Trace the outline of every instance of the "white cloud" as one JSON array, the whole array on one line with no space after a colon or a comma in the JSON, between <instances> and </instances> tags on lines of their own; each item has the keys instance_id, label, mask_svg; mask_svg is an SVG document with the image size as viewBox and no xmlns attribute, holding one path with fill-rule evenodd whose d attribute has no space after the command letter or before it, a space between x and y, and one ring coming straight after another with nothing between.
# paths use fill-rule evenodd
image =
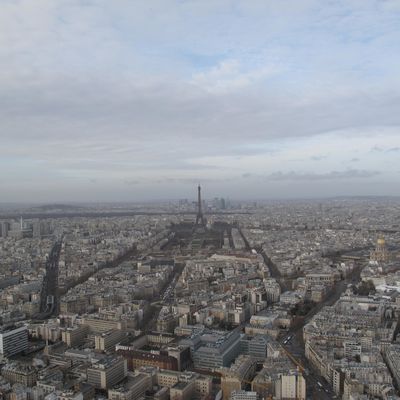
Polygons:
<instances>
[{"instance_id":1,"label":"white cloud","mask_svg":"<svg viewBox=\"0 0 400 400\"><path fill-rule=\"evenodd\" d=\"M239 89L243 89L251 85L257 84L264 79L270 77L277 72L277 68L273 66L265 66L248 71L244 71L238 60L225 60L206 71L195 73L191 82L205 90L215 94L224 93L228 93Z\"/></svg>"},{"instance_id":2,"label":"white cloud","mask_svg":"<svg viewBox=\"0 0 400 400\"><path fill-rule=\"evenodd\" d=\"M332 181L343 180L343 179L348 180L360 179L375 177L381 173L378 171L360 170L354 169L349 169L342 171L331 171L327 173L299 173L294 171L286 172L278 171L263 177L267 180L278 181L323 181L328 180Z\"/></svg>"},{"instance_id":3,"label":"white cloud","mask_svg":"<svg viewBox=\"0 0 400 400\"><path fill-rule=\"evenodd\" d=\"M398 148L400 69L398 11L394 1L377 1L322 4L313 0L293 0L290 7L282 2L268 1L141 1L26 0L4 1L0 2L0 161L7 158L0 181L11 199L24 189L17 190L14 181L24 176L39 184L39 179L61 186L67 178L93 179L100 185L115 188L115 182L132 181L154 181L161 175L174 181L205 179L229 180L249 171L267 174L276 171L310 174L316 166L315 158L327 157L317 162L322 174L337 171L345 171L352 159L358 158L357 169L368 171L383 171L379 179L398 182L398 177L391 172L396 166L396 152L387 150ZM375 145L387 151L384 155L370 151ZM68 182L69 191L75 190L73 184Z\"/></svg>"}]
</instances>

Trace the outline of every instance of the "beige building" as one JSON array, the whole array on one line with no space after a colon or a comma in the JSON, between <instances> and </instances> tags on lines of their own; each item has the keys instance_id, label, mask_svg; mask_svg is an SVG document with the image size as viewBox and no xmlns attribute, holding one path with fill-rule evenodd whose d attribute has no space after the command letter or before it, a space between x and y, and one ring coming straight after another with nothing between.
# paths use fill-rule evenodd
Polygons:
<instances>
[{"instance_id":1,"label":"beige building","mask_svg":"<svg viewBox=\"0 0 400 400\"><path fill-rule=\"evenodd\" d=\"M90 332L95 333L101 333L106 332L112 330L126 330L126 321L113 320L109 320L100 318L90 317L84 317L82 323L82 324L88 327Z\"/></svg>"},{"instance_id":2,"label":"beige building","mask_svg":"<svg viewBox=\"0 0 400 400\"><path fill-rule=\"evenodd\" d=\"M107 357L97 362L87 369L87 377L88 383L92 385L98 389L108 389L112 387L123 380L127 375L127 364L126 360L120 357Z\"/></svg>"},{"instance_id":3,"label":"beige building","mask_svg":"<svg viewBox=\"0 0 400 400\"><path fill-rule=\"evenodd\" d=\"M61 334L62 330L57 322L48 321L48 322L40 324L32 324L28 327L30 335L33 337L42 339L43 340L48 340L52 342L58 342L61 338Z\"/></svg>"},{"instance_id":4,"label":"beige building","mask_svg":"<svg viewBox=\"0 0 400 400\"><path fill-rule=\"evenodd\" d=\"M144 374L140 374L135 376L129 376L127 382L116 387L112 388L108 390L108 399L113 400L136 400L146 392L144 391L151 389L152 385L150 376Z\"/></svg>"},{"instance_id":5,"label":"beige building","mask_svg":"<svg viewBox=\"0 0 400 400\"><path fill-rule=\"evenodd\" d=\"M64 314L68 313L77 314L81 314L87 311L89 304L88 298L85 296L79 297L73 296L66 298L62 298L60 302L60 313Z\"/></svg>"},{"instance_id":6,"label":"beige building","mask_svg":"<svg viewBox=\"0 0 400 400\"><path fill-rule=\"evenodd\" d=\"M335 280L335 276L333 274L329 273L313 273L311 274L307 274L306 277L306 284L307 288L312 288L310 287L322 285L331 286L333 285Z\"/></svg>"},{"instance_id":7,"label":"beige building","mask_svg":"<svg viewBox=\"0 0 400 400\"><path fill-rule=\"evenodd\" d=\"M174 330L178 323L178 316L171 313L172 314L167 314L159 317L157 320L156 325L158 333L159 332L165 332L172 333Z\"/></svg>"},{"instance_id":8,"label":"beige building","mask_svg":"<svg viewBox=\"0 0 400 400\"><path fill-rule=\"evenodd\" d=\"M316 303L318 303L322 301L325 298L326 294L326 286L322 285L318 285L311 288L311 300Z\"/></svg>"},{"instance_id":9,"label":"beige building","mask_svg":"<svg viewBox=\"0 0 400 400\"><path fill-rule=\"evenodd\" d=\"M353 395L358 394L362 394L364 391L364 387L362 383L355 379L346 378L344 382L344 390L342 399L345 400L351 400L352 396Z\"/></svg>"},{"instance_id":10,"label":"beige building","mask_svg":"<svg viewBox=\"0 0 400 400\"><path fill-rule=\"evenodd\" d=\"M195 379L195 392L201 395L199 396L205 397L211 394L212 390L212 378L208 376L202 375L198 375Z\"/></svg>"},{"instance_id":11,"label":"beige building","mask_svg":"<svg viewBox=\"0 0 400 400\"><path fill-rule=\"evenodd\" d=\"M83 325L78 325L73 327L63 329L61 337L63 342L67 344L67 346L71 347L75 347L81 345L84 341L88 333L88 327Z\"/></svg>"},{"instance_id":12,"label":"beige building","mask_svg":"<svg viewBox=\"0 0 400 400\"><path fill-rule=\"evenodd\" d=\"M115 349L115 345L119 343L123 338L124 336L124 332L120 330L112 330L98 334L95 335L95 349L99 351L108 351L113 350Z\"/></svg>"},{"instance_id":13,"label":"beige building","mask_svg":"<svg viewBox=\"0 0 400 400\"><path fill-rule=\"evenodd\" d=\"M266 292L266 298L268 303L274 303L279 301L280 296L281 292L281 288L278 282L273 278L267 278L265 279L264 280L264 284Z\"/></svg>"},{"instance_id":14,"label":"beige building","mask_svg":"<svg viewBox=\"0 0 400 400\"><path fill-rule=\"evenodd\" d=\"M58 394L57 396L57 400L84 400L84 398L83 394L79 391L70 390L68 391L64 391Z\"/></svg>"},{"instance_id":15,"label":"beige building","mask_svg":"<svg viewBox=\"0 0 400 400\"><path fill-rule=\"evenodd\" d=\"M164 370L160 370L157 374L157 384L160 386L168 387L170 388L175 387L174 392L176 396L186 395L187 393L191 391L191 386L187 387L182 385L183 386L175 386L180 382L194 382L193 392L195 396L205 397L211 394L212 388L212 379L211 377L191 372L179 372Z\"/></svg>"},{"instance_id":16,"label":"beige building","mask_svg":"<svg viewBox=\"0 0 400 400\"><path fill-rule=\"evenodd\" d=\"M179 378L180 374L181 373L167 370L160 370L157 375L157 382L159 386L163 386L170 387L174 386L175 384L179 382Z\"/></svg>"},{"instance_id":17,"label":"beige building","mask_svg":"<svg viewBox=\"0 0 400 400\"><path fill-rule=\"evenodd\" d=\"M223 395L223 400L229 400L231 396L231 393L235 391L240 391L242 388L242 384L244 384L243 380L238 377L234 375L226 375L228 376L223 376L221 380L221 387Z\"/></svg>"},{"instance_id":18,"label":"beige building","mask_svg":"<svg viewBox=\"0 0 400 400\"><path fill-rule=\"evenodd\" d=\"M223 395L223 400L229 400L233 391L239 391L244 388L244 385L249 382L254 375L255 371L256 364L254 360L249 356L241 355L236 360L234 364L229 368L224 368L221 372L221 387Z\"/></svg>"},{"instance_id":19,"label":"beige building","mask_svg":"<svg viewBox=\"0 0 400 400\"><path fill-rule=\"evenodd\" d=\"M306 400L306 383L304 378L301 373L296 371L292 371L286 374L281 374L279 378L280 378L275 384L275 394L277 399L282 400Z\"/></svg>"},{"instance_id":20,"label":"beige building","mask_svg":"<svg viewBox=\"0 0 400 400\"><path fill-rule=\"evenodd\" d=\"M392 344L386 348L384 353L386 362L392 374L394 379L396 382L398 387L400 387L400 345L397 344L395 345Z\"/></svg>"},{"instance_id":21,"label":"beige building","mask_svg":"<svg viewBox=\"0 0 400 400\"><path fill-rule=\"evenodd\" d=\"M32 367L14 364L8 364L1 369L1 375L11 384L21 384L25 386L31 387L35 385L37 380L37 374L36 370Z\"/></svg>"},{"instance_id":22,"label":"beige building","mask_svg":"<svg viewBox=\"0 0 400 400\"><path fill-rule=\"evenodd\" d=\"M195 384L193 380L189 381L182 381L177 383L172 387L170 389L170 400L189 400L193 399L193 395L195 390Z\"/></svg>"}]
</instances>

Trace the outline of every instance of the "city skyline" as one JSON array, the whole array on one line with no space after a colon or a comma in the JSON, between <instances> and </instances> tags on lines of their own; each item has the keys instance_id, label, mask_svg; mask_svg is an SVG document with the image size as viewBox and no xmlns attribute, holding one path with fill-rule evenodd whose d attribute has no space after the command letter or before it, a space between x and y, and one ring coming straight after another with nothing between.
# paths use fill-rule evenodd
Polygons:
<instances>
[{"instance_id":1,"label":"city skyline","mask_svg":"<svg viewBox=\"0 0 400 400\"><path fill-rule=\"evenodd\" d=\"M130 1L112 2L75 0L71 2L36 1L2 2L0 6L0 167L1 202L57 202L138 201L163 199L194 198L193 189L199 182L205 189L204 198L229 197L233 199L304 198L340 196L400 196L399 78L400 6L397 1L370 1L324 2L308 0L283 2L267 1Z\"/></svg>"}]
</instances>

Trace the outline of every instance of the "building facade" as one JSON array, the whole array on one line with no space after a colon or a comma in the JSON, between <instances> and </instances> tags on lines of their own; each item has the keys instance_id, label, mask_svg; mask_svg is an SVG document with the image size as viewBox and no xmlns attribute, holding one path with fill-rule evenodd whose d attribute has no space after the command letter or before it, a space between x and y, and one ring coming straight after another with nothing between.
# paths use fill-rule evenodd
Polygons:
<instances>
[{"instance_id":1,"label":"building facade","mask_svg":"<svg viewBox=\"0 0 400 400\"><path fill-rule=\"evenodd\" d=\"M17 327L13 327L3 328L0 332L0 354L6 357L13 356L27 350L28 348L28 331L25 326L21 327Z\"/></svg>"}]
</instances>

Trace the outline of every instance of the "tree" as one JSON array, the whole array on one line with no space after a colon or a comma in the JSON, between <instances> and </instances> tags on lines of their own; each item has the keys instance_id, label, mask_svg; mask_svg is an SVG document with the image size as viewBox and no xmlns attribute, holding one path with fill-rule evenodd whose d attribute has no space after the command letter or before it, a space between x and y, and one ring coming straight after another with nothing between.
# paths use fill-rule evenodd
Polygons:
<instances>
[{"instance_id":1,"label":"tree","mask_svg":"<svg viewBox=\"0 0 400 400\"><path fill-rule=\"evenodd\" d=\"M355 289L355 293L362 296L366 296L370 294L374 294L376 291L374 284L371 279L366 281L362 281L360 285Z\"/></svg>"}]
</instances>

